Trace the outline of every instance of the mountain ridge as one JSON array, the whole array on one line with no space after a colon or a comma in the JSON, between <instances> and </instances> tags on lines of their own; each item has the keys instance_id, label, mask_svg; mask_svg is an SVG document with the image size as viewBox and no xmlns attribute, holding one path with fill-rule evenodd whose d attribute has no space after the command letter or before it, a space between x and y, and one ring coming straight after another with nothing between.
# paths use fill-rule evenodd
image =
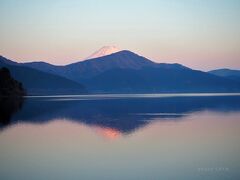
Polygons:
<instances>
[{"instance_id":1,"label":"mountain ridge","mask_svg":"<svg viewBox=\"0 0 240 180\"><path fill-rule=\"evenodd\" d=\"M161 66L167 68L189 68L179 64L175 63L171 64L167 63L157 63L137 54L132 52L128 50L123 50L112 54L97 58L89 59L82 61L72 63L62 66L53 65L45 62L35 62L21 63L21 65L29 67L57 75L62 76L75 81L79 83L82 78L91 78L107 70L114 68L124 68L137 69L141 68L145 66L150 66L154 67ZM77 72L78 76L75 76Z\"/></svg>"},{"instance_id":2,"label":"mountain ridge","mask_svg":"<svg viewBox=\"0 0 240 180\"><path fill-rule=\"evenodd\" d=\"M223 69L219 69L208 71L208 73L213 74L217 76L226 78L232 80L239 82L240 82L240 70L236 70L225 68L221 68Z\"/></svg>"},{"instance_id":3,"label":"mountain ridge","mask_svg":"<svg viewBox=\"0 0 240 180\"><path fill-rule=\"evenodd\" d=\"M9 69L13 77L24 85L22 86L25 87L27 91L27 95L37 95L58 94L75 93L79 94L86 93L86 90L84 86L78 83L65 78L53 74L40 71L39 70L28 67L23 66L18 63L14 64L16 65L8 64L4 63L7 62L14 62L3 57L0 57L0 67L5 67Z\"/></svg>"},{"instance_id":4,"label":"mountain ridge","mask_svg":"<svg viewBox=\"0 0 240 180\"><path fill-rule=\"evenodd\" d=\"M157 63L137 54L127 50L123 50L106 56L95 58L73 63L63 66L57 66L42 62L22 63L17 65L21 67L29 67L41 71L63 77L84 85L92 93L166 93L170 92L175 93L182 92L180 93L195 92L240 92L240 82L222 77L217 76L210 73L192 69L177 63L172 64L164 63Z\"/></svg>"},{"instance_id":5,"label":"mountain ridge","mask_svg":"<svg viewBox=\"0 0 240 180\"><path fill-rule=\"evenodd\" d=\"M231 76L239 76L240 78L240 70L225 68L219 68L221 69L217 69L209 71L207 72L209 73L220 76L224 77Z\"/></svg>"}]
</instances>

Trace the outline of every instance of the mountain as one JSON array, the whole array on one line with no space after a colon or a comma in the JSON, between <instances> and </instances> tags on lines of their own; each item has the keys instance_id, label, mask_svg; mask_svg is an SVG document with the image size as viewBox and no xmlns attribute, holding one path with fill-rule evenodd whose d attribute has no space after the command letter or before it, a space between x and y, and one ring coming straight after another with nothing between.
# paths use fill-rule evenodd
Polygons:
<instances>
[{"instance_id":1,"label":"mountain","mask_svg":"<svg viewBox=\"0 0 240 180\"><path fill-rule=\"evenodd\" d=\"M232 76L239 76L240 78L240 70L236 70L228 69L224 68L226 69L218 69L209 71L209 73L219 76L225 77Z\"/></svg>"},{"instance_id":2,"label":"mountain","mask_svg":"<svg viewBox=\"0 0 240 180\"><path fill-rule=\"evenodd\" d=\"M209 73L191 69L180 64L156 63L144 57L138 55L128 50L124 50L101 57L78 62L62 66L57 66L42 62L23 63L18 66L25 66L66 78L84 85L91 93L159 93L196 92L240 92L240 82L222 77L217 76Z\"/></svg>"},{"instance_id":3,"label":"mountain","mask_svg":"<svg viewBox=\"0 0 240 180\"><path fill-rule=\"evenodd\" d=\"M121 51L120 49L119 49L115 46L105 46L95 52L91 55L86 58L87 59L92 59L105 56L108 55Z\"/></svg>"},{"instance_id":4,"label":"mountain","mask_svg":"<svg viewBox=\"0 0 240 180\"><path fill-rule=\"evenodd\" d=\"M8 59L0 55L0 65L3 64L14 65L18 65L18 63L14 61Z\"/></svg>"},{"instance_id":5,"label":"mountain","mask_svg":"<svg viewBox=\"0 0 240 180\"><path fill-rule=\"evenodd\" d=\"M41 62L37 62L25 63L21 65L40 70L46 72L65 77L69 79L73 80L77 82L82 82L82 79L89 79L101 74L106 71L113 69L139 69L147 67L160 67L172 69L173 68L188 69L180 64L170 64L162 63L158 64L144 57L138 55L130 51L125 50L105 56L78 62L63 66L55 66L47 63Z\"/></svg>"},{"instance_id":6,"label":"mountain","mask_svg":"<svg viewBox=\"0 0 240 180\"><path fill-rule=\"evenodd\" d=\"M240 70L236 70L228 69L224 68L226 69L218 69L207 72L213 74L214 74L214 75L227 78L232 80L239 81L240 83Z\"/></svg>"},{"instance_id":7,"label":"mountain","mask_svg":"<svg viewBox=\"0 0 240 180\"><path fill-rule=\"evenodd\" d=\"M131 69L115 69L109 70L91 79L86 81L82 81L89 89L95 92L102 93L106 92L111 93L180 93L188 93L193 92L197 93L206 92L240 92L240 83L234 82L234 81L208 74L204 72L189 69L156 67L148 67L137 70Z\"/></svg>"},{"instance_id":8,"label":"mountain","mask_svg":"<svg viewBox=\"0 0 240 180\"><path fill-rule=\"evenodd\" d=\"M13 78L22 83L23 87L25 87L28 95L37 95L56 94L60 94L85 93L86 91L83 85L80 84L65 78L61 77L48 73L47 73L34 69L20 65L17 63L11 63L14 61L11 61L1 56L0 59L0 67L5 67L9 69L13 77Z\"/></svg>"}]
</instances>

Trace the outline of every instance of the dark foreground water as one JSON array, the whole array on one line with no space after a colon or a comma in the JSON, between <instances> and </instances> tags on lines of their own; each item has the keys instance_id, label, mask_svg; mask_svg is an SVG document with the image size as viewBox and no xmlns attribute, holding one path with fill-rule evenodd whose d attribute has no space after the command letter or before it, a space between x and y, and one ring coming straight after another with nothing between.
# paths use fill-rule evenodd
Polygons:
<instances>
[{"instance_id":1,"label":"dark foreground water","mask_svg":"<svg viewBox=\"0 0 240 180\"><path fill-rule=\"evenodd\" d=\"M173 95L112 95L78 96L29 97L24 100L2 101L0 107L0 180L36 180L64 179L68 180L91 179L142 179L146 180L169 179L207 179L211 180L230 179L240 179L240 95L208 94L186 94L177 94Z\"/></svg>"}]
</instances>

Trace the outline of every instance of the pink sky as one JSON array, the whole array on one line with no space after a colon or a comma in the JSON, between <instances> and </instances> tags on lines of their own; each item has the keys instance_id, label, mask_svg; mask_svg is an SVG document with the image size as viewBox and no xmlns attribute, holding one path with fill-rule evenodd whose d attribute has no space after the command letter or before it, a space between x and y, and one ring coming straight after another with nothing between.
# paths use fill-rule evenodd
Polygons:
<instances>
[{"instance_id":1,"label":"pink sky","mask_svg":"<svg viewBox=\"0 0 240 180\"><path fill-rule=\"evenodd\" d=\"M0 48L0 54L8 58L19 62L36 61L45 61L54 64L67 64L82 60L103 46L110 45L115 45L122 49L127 49L157 62L179 63L197 69L206 70L225 67L228 68L240 69L240 38L239 34L240 30L240 1L232 0L212 0L208 1L188 0L179 1L175 0L168 1L144 0L101 1L97 0L81 1L67 0L55 0L49 1L45 0L20 2L16 0L2 0L0 3L0 37L1 41Z\"/></svg>"}]
</instances>

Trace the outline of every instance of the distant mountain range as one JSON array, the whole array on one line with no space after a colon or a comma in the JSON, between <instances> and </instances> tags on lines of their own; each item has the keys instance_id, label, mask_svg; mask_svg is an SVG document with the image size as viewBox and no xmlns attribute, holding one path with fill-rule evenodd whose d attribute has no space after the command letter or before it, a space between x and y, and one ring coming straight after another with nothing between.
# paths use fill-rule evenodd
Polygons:
<instances>
[{"instance_id":1,"label":"distant mountain range","mask_svg":"<svg viewBox=\"0 0 240 180\"><path fill-rule=\"evenodd\" d=\"M69 93L79 90L79 93L87 92L83 89L87 89L89 93L175 93L179 92L183 93L188 92L240 92L240 81L234 78L227 78L213 71L205 72L191 69L180 64L156 63L144 57L138 55L130 51L126 50L114 52L117 49L113 49L113 53L111 53L112 49L107 50L105 46L104 51L111 54L103 56L101 52L99 57L98 57L62 66L58 66L43 62L19 63L14 62L2 57L0 59L0 66L8 66L17 79L25 85L27 89L43 89L52 89L53 94L55 89L62 89L64 93Z\"/></svg>"},{"instance_id":2,"label":"distant mountain range","mask_svg":"<svg viewBox=\"0 0 240 180\"><path fill-rule=\"evenodd\" d=\"M210 71L209 72L209 73L219 76L234 80L240 82L240 70L224 69L218 69Z\"/></svg>"}]
</instances>

